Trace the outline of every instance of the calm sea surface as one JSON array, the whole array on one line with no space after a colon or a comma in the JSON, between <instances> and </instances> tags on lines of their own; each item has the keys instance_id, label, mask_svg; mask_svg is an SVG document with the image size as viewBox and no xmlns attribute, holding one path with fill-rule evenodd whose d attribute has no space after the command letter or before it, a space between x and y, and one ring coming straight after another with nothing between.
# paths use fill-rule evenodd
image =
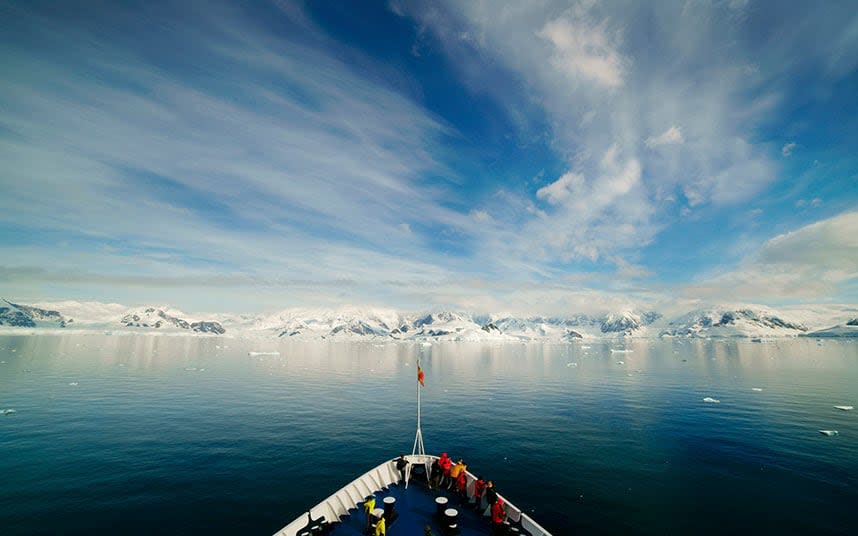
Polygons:
<instances>
[{"instance_id":1,"label":"calm sea surface","mask_svg":"<svg viewBox=\"0 0 858 536\"><path fill-rule=\"evenodd\" d=\"M473 471L495 480L500 490L555 534L858 534L858 411L838 411L833 405L858 405L858 342L803 339L760 344L742 341L636 341L553 345L405 344L259 342L222 338L93 336L0 336L0 408L15 408L16 414L0 415L0 535L34 534L270 534L370 467L411 449L415 429L416 363L419 356L426 372L423 427L427 451L464 457ZM248 351L280 351L278 356L249 356ZM839 430L838 437L822 436L820 429ZM720 400L719 404L703 403L704 396Z\"/></svg>"}]
</instances>

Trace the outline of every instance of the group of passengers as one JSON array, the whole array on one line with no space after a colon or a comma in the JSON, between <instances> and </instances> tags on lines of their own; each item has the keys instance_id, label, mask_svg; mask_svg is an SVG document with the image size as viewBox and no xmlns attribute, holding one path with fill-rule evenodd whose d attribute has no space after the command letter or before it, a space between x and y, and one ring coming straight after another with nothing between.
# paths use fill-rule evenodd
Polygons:
<instances>
[{"instance_id":1,"label":"group of passengers","mask_svg":"<svg viewBox=\"0 0 858 536\"><path fill-rule=\"evenodd\" d=\"M460 457L454 464L451 457L444 452L439 459L435 460L431 467L429 485L431 489L445 489L454 491L464 500L471 500L475 508L490 515L494 534L504 534L505 528L506 512L503 499L499 497L492 481L486 481L481 475L475 479L472 496L468 497L467 488L468 484L467 475L467 466Z\"/></svg>"},{"instance_id":2,"label":"group of passengers","mask_svg":"<svg viewBox=\"0 0 858 536\"><path fill-rule=\"evenodd\" d=\"M468 496L467 466L460 457L455 464L445 451L440 458L433 462L428 481L430 489L445 489L456 492L463 500L471 502L476 509L486 515L490 515L494 535L506 534L505 524L507 513L504 507L504 501L498 494L491 480L487 481L480 475L475 480L471 497ZM363 507L366 513L366 524L364 533L376 536L386 536L386 526L384 515L376 520L373 528L373 517L372 513L376 505L374 495L368 495L365 500ZM403 455L394 461L402 483L406 483L408 463ZM424 529L424 536L434 536L428 524Z\"/></svg>"}]
</instances>

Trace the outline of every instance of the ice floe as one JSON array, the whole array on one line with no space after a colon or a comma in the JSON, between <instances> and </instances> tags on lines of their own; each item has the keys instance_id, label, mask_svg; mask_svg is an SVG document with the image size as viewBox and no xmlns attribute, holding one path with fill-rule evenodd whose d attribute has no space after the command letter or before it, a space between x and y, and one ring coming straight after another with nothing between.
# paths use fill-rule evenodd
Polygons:
<instances>
[{"instance_id":1,"label":"ice floe","mask_svg":"<svg viewBox=\"0 0 858 536\"><path fill-rule=\"evenodd\" d=\"M69 382L68 386L77 386L80 384L77 382Z\"/></svg>"},{"instance_id":2,"label":"ice floe","mask_svg":"<svg viewBox=\"0 0 858 536\"><path fill-rule=\"evenodd\" d=\"M619 365L623 365L626 363L623 361L617 361L617 364Z\"/></svg>"},{"instance_id":3,"label":"ice floe","mask_svg":"<svg viewBox=\"0 0 858 536\"><path fill-rule=\"evenodd\" d=\"M281 355L279 351L262 351L264 352L249 351L248 354L250 356L277 356Z\"/></svg>"},{"instance_id":4,"label":"ice floe","mask_svg":"<svg viewBox=\"0 0 858 536\"><path fill-rule=\"evenodd\" d=\"M633 351L634 350L628 349L617 349L611 348L611 353L632 353Z\"/></svg>"},{"instance_id":5,"label":"ice floe","mask_svg":"<svg viewBox=\"0 0 858 536\"><path fill-rule=\"evenodd\" d=\"M567 369L568 368L574 368L578 367L578 363L574 362L570 362L566 364Z\"/></svg>"},{"instance_id":6,"label":"ice floe","mask_svg":"<svg viewBox=\"0 0 858 536\"><path fill-rule=\"evenodd\" d=\"M828 436L835 436L839 435L839 431L835 430L819 430L819 433Z\"/></svg>"},{"instance_id":7,"label":"ice floe","mask_svg":"<svg viewBox=\"0 0 858 536\"><path fill-rule=\"evenodd\" d=\"M719 404L720 402L720 400L710 397L705 397L704 399L703 397L703 402L710 403Z\"/></svg>"},{"instance_id":8,"label":"ice floe","mask_svg":"<svg viewBox=\"0 0 858 536\"><path fill-rule=\"evenodd\" d=\"M850 411L854 409L854 406L836 405L835 404L834 408L844 411Z\"/></svg>"},{"instance_id":9,"label":"ice floe","mask_svg":"<svg viewBox=\"0 0 858 536\"><path fill-rule=\"evenodd\" d=\"M751 389L756 392L762 392L763 390L762 388L754 387Z\"/></svg>"},{"instance_id":10,"label":"ice floe","mask_svg":"<svg viewBox=\"0 0 858 536\"><path fill-rule=\"evenodd\" d=\"M0 410L0 413L7 415L15 414L17 410L9 408L11 409L4 409Z\"/></svg>"}]
</instances>

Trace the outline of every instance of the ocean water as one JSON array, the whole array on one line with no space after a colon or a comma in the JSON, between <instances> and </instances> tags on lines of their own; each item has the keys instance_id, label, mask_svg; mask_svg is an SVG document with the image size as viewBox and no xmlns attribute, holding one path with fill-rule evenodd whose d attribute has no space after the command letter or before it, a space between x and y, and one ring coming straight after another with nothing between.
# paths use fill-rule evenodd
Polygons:
<instances>
[{"instance_id":1,"label":"ocean water","mask_svg":"<svg viewBox=\"0 0 858 536\"><path fill-rule=\"evenodd\" d=\"M416 362L420 358L427 377L423 397L423 428L427 451L465 458L473 471L496 481L499 490L555 534L857 534L858 522L858 411L838 411L833 405L858 405L858 344L848 341L801 339L775 342L658 340L540 345L308 343L181 337L177 336L0 336L0 407L17 411L0 417L0 535L34 534L271 534L368 468L411 449L415 432ZM249 351L279 351L281 355L249 356ZM839 430L837 437L822 436L820 429Z\"/></svg>"}]
</instances>

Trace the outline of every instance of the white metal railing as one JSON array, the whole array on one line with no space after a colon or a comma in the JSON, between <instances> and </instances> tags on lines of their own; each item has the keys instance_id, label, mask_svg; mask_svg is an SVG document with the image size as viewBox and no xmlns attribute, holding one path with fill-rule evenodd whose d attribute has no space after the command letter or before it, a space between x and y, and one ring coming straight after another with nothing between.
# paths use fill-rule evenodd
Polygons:
<instances>
[{"instance_id":1,"label":"white metal railing","mask_svg":"<svg viewBox=\"0 0 858 536\"><path fill-rule=\"evenodd\" d=\"M395 466L396 458L382 463L354 480L309 510L309 517L315 520L323 517L328 522L338 522L340 517L349 515L349 510L354 508L368 496L399 481L400 475ZM504 502L508 518L515 522L521 522L521 526L534 536L551 536L551 534L499 493ZM277 532L274 536L297 536L298 532L308 525L308 516L306 512ZM430 476L431 464L439 457L432 455L406 455L405 459L409 462L409 468L415 464L423 464L426 469L426 476ZM466 470L468 497L472 496L476 477L470 472Z\"/></svg>"}]
</instances>

